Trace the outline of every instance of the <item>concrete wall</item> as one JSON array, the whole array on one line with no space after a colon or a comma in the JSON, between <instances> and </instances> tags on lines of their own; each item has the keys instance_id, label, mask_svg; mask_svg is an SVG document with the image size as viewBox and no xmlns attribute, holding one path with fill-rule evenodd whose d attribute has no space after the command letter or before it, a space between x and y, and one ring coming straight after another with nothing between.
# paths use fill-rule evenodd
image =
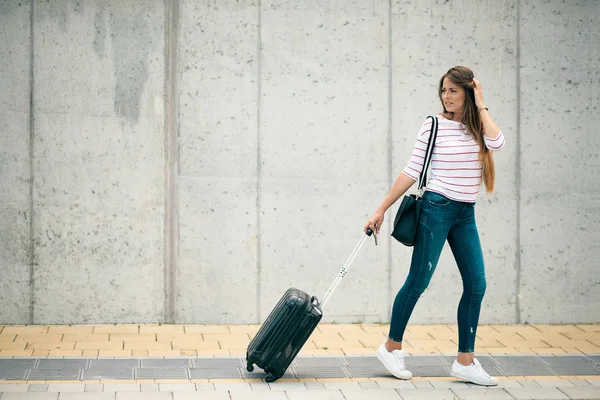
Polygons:
<instances>
[{"instance_id":1,"label":"concrete wall","mask_svg":"<svg viewBox=\"0 0 600 400\"><path fill-rule=\"evenodd\" d=\"M30 66L31 62L30 45L30 10L28 5L19 6L19 1L5 1L0 4L0 35L7 40L0 40L0 128L0 183L2 188L0 197L0 320L7 322L27 322L29 319L32 294L30 282L32 241L31 236L31 225L32 217L30 176L31 172L30 99Z\"/></svg>"},{"instance_id":2,"label":"concrete wall","mask_svg":"<svg viewBox=\"0 0 600 400\"><path fill-rule=\"evenodd\" d=\"M494 195L480 194L476 212L487 267L488 289L480 321L499 323L600 321L599 249L600 160L592 134L598 123L600 38L595 23L600 16L600 6L595 0L574 2L520 0L483 1L315 1L309 6L297 1L244 1L150 0L131 2L89 0L56 2L7 0L0 5L0 92L0 183L0 323L106 323L111 322L252 323L263 321L286 287L295 286L321 297L361 235L361 228L408 160L418 128L426 116L441 110L435 89L440 76L452 65L469 65L483 83L485 101L506 136L507 146L496 155L497 189ZM411 251L388 237L397 204L386 215L387 223L378 248L369 240L327 307L325 321L389 321L390 306L408 271ZM462 287L451 252L446 248L430 287L418 303L411 323L453 323Z\"/></svg>"},{"instance_id":3,"label":"concrete wall","mask_svg":"<svg viewBox=\"0 0 600 400\"><path fill-rule=\"evenodd\" d=\"M163 319L164 297L163 225L164 213L164 52L164 5L151 1L129 2L20 2L11 0L4 3L1 15L4 39L1 59L7 64L2 77L9 90L2 92L2 113L8 113L8 125L2 124L3 147L2 174L2 276L2 321L14 323L125 321L149 321Z\"/></svg>"},{"instance_id":4,"label":"concrete wall","mask_svg":"<svg viewBox=\"0 0 600 400\"><path fill-rule=\"evenodd\" d=\"M597 266L600 247L600 162L598 147L595 143L597 127L600 123L600 71L597 64L600 59L600 31L594 24L600 15L600 3L595 1L563 2L554 1L547 4L525 2L521 8L520 151L520 212L519 227L521 250L521 301L522 319L555 322L579 320L598 321L600 312L600 270Z\"/></svg>"}]
</instances>

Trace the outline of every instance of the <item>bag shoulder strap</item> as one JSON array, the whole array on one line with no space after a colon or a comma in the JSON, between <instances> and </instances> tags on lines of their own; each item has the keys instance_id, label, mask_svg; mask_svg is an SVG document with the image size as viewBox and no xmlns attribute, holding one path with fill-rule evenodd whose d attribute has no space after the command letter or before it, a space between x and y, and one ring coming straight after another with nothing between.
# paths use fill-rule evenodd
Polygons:
<instances>
[{"instance_id":1,"label":"bag shoulder strap","mask_svg":"<svg viewBox=\"0 0 600 400\"><path fill-rule=\"evenodd\" d=\"M430 135L427 147L424 161L422 170L420 175L418 189L418 197L422 196L422 192L423 188L427 181L427 172L429 167L430 167L433 150L437 138L438 128L438 121L437 117L430 116L427 118L431 118L432 122L430 131Z\"/></svg>"}]
</instances>

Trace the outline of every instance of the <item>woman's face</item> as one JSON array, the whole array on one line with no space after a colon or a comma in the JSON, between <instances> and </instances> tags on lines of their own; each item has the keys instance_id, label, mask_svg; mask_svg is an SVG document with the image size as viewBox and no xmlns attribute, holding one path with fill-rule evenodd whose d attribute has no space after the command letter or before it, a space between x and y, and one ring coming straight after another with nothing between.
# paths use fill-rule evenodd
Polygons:
<instances>
[{"instance_id":1,"label":"woman's face","mask_svg":"<svg viewBox=\"0 0 600 400\"><path fill-rule=\"evenodd\" d=\"M442 100L447 111L450 112L455 113L456 117L462 115L463 105L464 107L466 93L464 89L453 82L448 78L445 78L443 81L441 95Z\"/></svg>"}]
</instances>

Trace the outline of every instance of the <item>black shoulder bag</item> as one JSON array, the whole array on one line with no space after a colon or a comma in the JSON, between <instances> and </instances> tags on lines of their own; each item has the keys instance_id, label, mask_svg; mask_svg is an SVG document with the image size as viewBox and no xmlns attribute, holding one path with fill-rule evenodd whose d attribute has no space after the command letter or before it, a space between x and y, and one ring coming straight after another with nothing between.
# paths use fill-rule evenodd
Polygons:
<instances>
[{"instance_id":1,"label":"black shoulder bag","mask_svg":"<svg viewBox=\"0 0 600 400\"><path fill-rule=\"evenodd\" d=\"M405 195L395 217L393 230L391 235L401 243L407 246L413 246L415 241L415 236L419 218L423 192L423 188L427 180L427 171L430 165L434 146L436 141L438 128L438 122L437 117L429 116L432 120L429 142L428 143L422 170L420 176L417 194Z\"/></svg>"}]
</instances>

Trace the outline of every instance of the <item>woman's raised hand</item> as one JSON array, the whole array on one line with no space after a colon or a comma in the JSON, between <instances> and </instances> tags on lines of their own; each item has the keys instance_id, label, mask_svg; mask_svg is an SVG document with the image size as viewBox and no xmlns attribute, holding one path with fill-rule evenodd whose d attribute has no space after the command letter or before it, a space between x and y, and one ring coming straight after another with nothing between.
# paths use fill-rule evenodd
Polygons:
<instances>
[{"instance_id":1,"label":"woman's raised hand","mask_svg":"<svg viewBox=\"0 0 600 400\"><path fill-rule=\"evenodd\" d=\"M476 107L479 109L484 108L485 106L483 99L482 90L482 86L479 80L478 80L474 78L473 81L474 87L474 91Z\"/></svg>"}]
</instances>

